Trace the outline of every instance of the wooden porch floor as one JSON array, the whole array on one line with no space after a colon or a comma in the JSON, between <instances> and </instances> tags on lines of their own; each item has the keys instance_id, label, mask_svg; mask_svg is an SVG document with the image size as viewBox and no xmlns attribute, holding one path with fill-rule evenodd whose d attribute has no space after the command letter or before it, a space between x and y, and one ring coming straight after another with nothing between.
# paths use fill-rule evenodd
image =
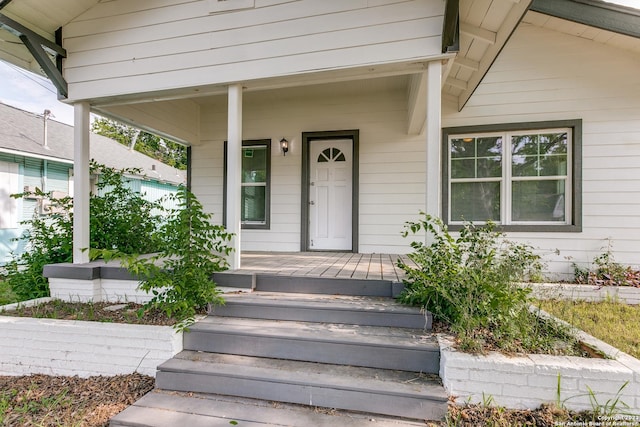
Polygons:
<instances>
[{"instance_id":1,"label":"wooden porch floor","mask_svg":"<svg viewBox=\"0 0 640 427\"><path fill-rule=\"evenodd\" d=\"M404 272L396 266L397 261L400 257L409 265L413 264L406 255L388 254L370 254L327 252L262 252L244 251L241 255L241 268L234 273L257 273L294 276L378 280L388 280L400 282L404 276Z\"/></svg>"}]
</instances>

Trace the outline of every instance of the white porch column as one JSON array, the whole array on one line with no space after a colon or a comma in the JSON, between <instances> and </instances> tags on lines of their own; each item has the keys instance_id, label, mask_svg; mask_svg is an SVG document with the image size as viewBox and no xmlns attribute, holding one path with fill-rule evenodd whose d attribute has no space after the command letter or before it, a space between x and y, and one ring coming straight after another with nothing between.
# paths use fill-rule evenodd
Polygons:
<instances>
[{"instance_id":1,"label":"white porch column","mask_svg":"<svg viewBox=\"0 0 640 427\"><path fill-rule=\"evenodd\" d=\"M425 129L426 129L426 187L425 212L435 217L439 217L441 213L441 112L441 78L442 66L440 61L429 61L427 69L427 113Z\"/></svg>"},{"instance_id":2,"label":"white porch column","mask_svg":"<svg viewBox=\"0 0 640 427\"><path fill-rule=\"evenodd\" d=\"M90 130L90 108L89 103L85 102L74 103L74 169L73 246L73 264L79 264L86 263L90 260L88 250L90 243L89 214L90 182L90 173L89 169L90 157L90 144L89 140Z\"/></svg>"},{"instance_id":3,"label":"white porch column","mask_svg":"<svg viewBox=\"0 0 640 427\"><path fill-rule=\"evenodd\" d=\"M229 260L231 270L240 268L241 248L241 198L242 138L242 85L236 84L228 86L228 131L227 154L227 196L226 211L227 230L234 234L232 242L232 246L234 250Z\"/></svg>"}]
</instances>

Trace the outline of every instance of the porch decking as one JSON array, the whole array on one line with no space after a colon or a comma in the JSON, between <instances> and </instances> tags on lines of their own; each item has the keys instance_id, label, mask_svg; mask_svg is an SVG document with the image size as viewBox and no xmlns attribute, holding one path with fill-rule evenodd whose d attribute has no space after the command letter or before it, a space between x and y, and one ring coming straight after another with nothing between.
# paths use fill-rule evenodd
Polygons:
<instances>
[{"instance_id":1,"label":"porch decking","mask_svg":"<svg viewBox=\"0 0 640 427\"><path fill-rule=\"evenodd\" d=\"M231 272L241 274L250 274L255 273L302 277L341 278L346 279L387 280L394 282L401 282L405 273L396 265L399 258L408 264L412 264L407 255L387 254L371 254L328 252L260 252L246 251L241 253L241 268Z\"/></svg>"}]
</instances>

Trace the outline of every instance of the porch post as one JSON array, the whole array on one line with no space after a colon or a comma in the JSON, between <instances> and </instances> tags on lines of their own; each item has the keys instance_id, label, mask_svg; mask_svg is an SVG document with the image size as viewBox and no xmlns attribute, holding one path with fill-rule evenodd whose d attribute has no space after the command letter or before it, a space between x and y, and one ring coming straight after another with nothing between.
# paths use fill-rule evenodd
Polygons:
<instances>
[{"instance_id":1,"label":"porch post","mask_svg":"<svg viewBox=\"0 0 640 427\"><path fill-rule=\"evenodd\" d=\"M90 176L89 166L90 162L90 145L89 141L90 129L90 107L88 102L79 102L74 104L74 183L73 206L73 264L80 264L89 262L89 255L88 250L90 243L89 214Z\"/></svg>"},{"instance_id":2,"label":"porch post","mask_svg":"<svg viewBox=\"0 0 640 427\"><path fill-rule=\"evenodd\" d=\"M441 78L442 66L440 60L428 62L427 73L427 93L426 142L426 187L425 212L434 217L440 217L441 211L441 141Z\"/></svg>"},{"instance_id":3,"label":"porch post","mask_svg":"<svg viewBox=\"0 0 640 427\"><path fill-rule=\"evenodd\" d=\"M241 256L241 177L242 159L241 155L242 149L242 84L236 84L228 86L228 116L227 169L227 211L226 216L227 222L226 226L228 231L235 234L231 243L234 250L229 260L231 269L239 269Z\"/></svg>"}]
</instances>

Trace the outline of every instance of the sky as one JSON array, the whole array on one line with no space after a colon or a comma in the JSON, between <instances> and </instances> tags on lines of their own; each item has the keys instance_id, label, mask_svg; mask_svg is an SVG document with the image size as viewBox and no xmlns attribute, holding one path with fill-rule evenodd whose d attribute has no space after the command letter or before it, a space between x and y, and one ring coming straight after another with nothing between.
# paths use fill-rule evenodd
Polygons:
<instances>
[{"instance_id":1,"label":"sky","mask_svg":"<svg viewBox=\"0 0 640 427\"><path fill-rule=\"evenodd\" d=\"M51 82L47 79L22 69L12 64L0 60L0 102L31 112L42 115L45 109L49 109L53 114L53 120L73 125L73 107L57 100L57 93L55 88Z\"/></svg>"},{"instance_id":2,"label":"sky","mask_svg":"<svg viewBox=\"0 0 640 427\"><path fill-rule=\"evenodd\" d=\"M0 102L28 111L38 114L42 114L46 108L52 111L54 120L73 125L73 108L57 100L56 90L49 80L2 61L0 61ZM640 0L606 0L610 2L640 9Z\"/></svg>"}]
</instances>

